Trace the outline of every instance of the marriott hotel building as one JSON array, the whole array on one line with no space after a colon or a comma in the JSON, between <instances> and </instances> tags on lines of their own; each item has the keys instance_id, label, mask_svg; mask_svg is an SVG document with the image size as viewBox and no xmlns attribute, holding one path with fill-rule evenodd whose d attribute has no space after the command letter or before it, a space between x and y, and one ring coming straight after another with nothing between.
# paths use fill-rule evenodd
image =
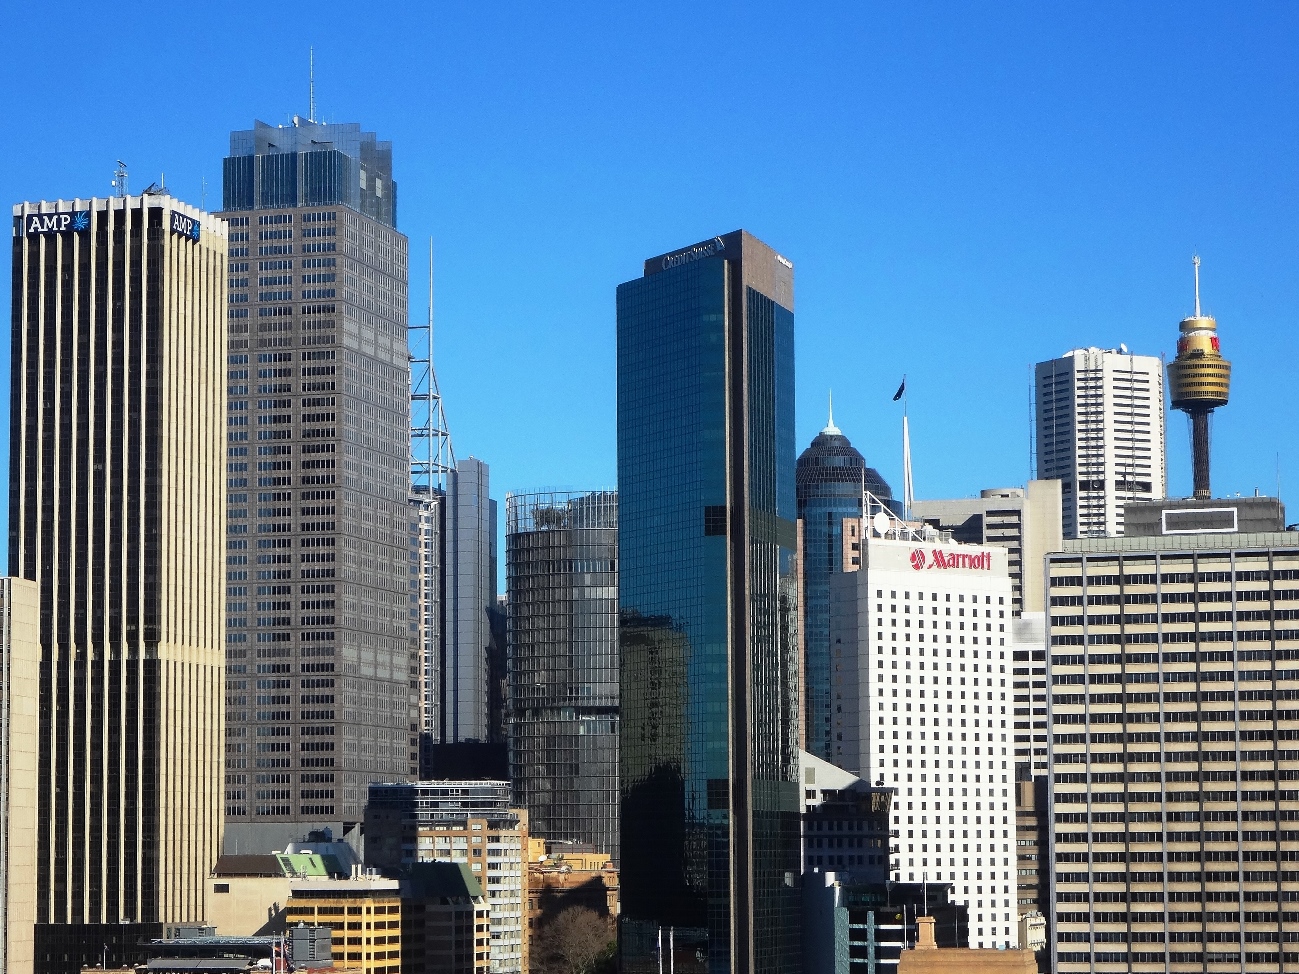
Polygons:
<instances>
[{"instance_id":1,"label":"marriott hotel building","mask_svg":"<svg viewBox=\"0 0 1299 974\"><path fill-rule=\"evenodd\" d=\"M952 884L954 900L969 905L970 948L1016 947L1018 942L1014 804L1013 693L1008 629L1013 601L1005 547L955 544L933 530L914 532L882 513L871 519L848 518L843 521L843 572L831 579L830 634L833 672L832 762L868 781L896 788L892 826L899 858L890 873L894 882Z\"/></svg>"}]
</instances>

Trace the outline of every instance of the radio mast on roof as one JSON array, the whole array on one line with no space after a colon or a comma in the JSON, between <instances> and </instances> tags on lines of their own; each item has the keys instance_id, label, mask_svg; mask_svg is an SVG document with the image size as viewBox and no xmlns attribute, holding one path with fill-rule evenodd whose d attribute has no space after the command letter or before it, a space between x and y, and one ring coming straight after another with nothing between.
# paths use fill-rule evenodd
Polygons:
<instances>
[{"instance_id":1,"label":"radio mast on roof","mask_svg":"<svg viewBox=\"0 0 1299 974\"><path fill-rule=\"evenodd\" d=\"M411 484L415 489L424 491L445 490L447 475L454 471L456 462L433 362L433 242L429 240L429 299L427 321L423 324L411 323L408 328L411 375L410 398L410 417Z\"/></svg>"},{"instance_id":2,"label":"radio mast on roof","mask_svg":"<svg viewBox=\"0 0 1299 974\"><path fill-rule=\"evenodd\" d=\"M314 68L314 46L309 47L309 109L308 120L313 123L315 122Z\"/></svg>"},{"instance_id":3,"label":"radio mast on roof","mask_svg":"<svg viewBox=\"0 0 1299 974\"><path fill-rule=\"evenodd\" d=\"M114 172L114 178L111 184L115 189L117 197L122 198L127 197L127 184L128 174L126 164L121 160L117 160Z\"/></svg>"}]
</instances>

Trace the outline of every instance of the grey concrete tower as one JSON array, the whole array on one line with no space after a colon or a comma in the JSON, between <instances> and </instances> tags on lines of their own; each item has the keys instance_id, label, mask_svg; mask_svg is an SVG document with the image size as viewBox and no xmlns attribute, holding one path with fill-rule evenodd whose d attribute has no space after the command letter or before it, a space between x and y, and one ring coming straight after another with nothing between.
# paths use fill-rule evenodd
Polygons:
<instances>
[{"instance_id":1,"label":"grey concrete tower","mask_svg":"<svg viewBox=\"0 0 1299 974\"><path fill-rule=\"evenodd\" d=\"M268 852L311 829L329 825L344 836L360 825L370 779L401 779L417 771L419 644L409 620L409 370L407 344L407 239L397 231L391 147L355 124L321 124L296 117L290 125L233 132L224 165L223 214L230 227L228 420L229 542L227 556L229 699L226 765L227 849Z\"/></svg>"}]
</instances>

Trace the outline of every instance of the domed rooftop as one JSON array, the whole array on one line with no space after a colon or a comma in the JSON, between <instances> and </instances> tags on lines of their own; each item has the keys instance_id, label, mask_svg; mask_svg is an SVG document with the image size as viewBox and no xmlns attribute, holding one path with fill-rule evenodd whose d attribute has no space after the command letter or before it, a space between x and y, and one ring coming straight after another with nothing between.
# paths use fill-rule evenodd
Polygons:
<instances>
[{"instance_id":1,"label":"domed rooftop","mask_svg":"<svg viewBox=\"0 0 1299 974\"><path fill-rule=\"evenodd\" d=\"M855 491L860 491L864 483L865 489L882 500L892 500L891 489L878 471L867 466L863 456L834 424L831 404L828 424L813 440L810 446L799 456L796 466L796 489L799 500L821 493L842 494L844 485Z\"/></svg>"}]
</instances>

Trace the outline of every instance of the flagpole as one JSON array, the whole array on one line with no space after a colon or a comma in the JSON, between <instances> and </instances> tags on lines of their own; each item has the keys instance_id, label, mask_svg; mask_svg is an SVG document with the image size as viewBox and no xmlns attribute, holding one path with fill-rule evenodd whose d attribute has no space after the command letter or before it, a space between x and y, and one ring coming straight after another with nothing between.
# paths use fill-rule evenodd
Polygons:
<instances>
[{"instance_id":1,"label":"flagpole","mask_svg":"<svg viewBox=\"0 0 1299 974\"><path fill-rule=\"evenodd\" d=\"M906 385L906 375L904 374L902 386L902 399L904 407L903 426L903 471L904 515L907 521L911 521L911 509L914 498L913 492L911 453L909 437L908 396Z\"/></svg>"}]
</instances>

